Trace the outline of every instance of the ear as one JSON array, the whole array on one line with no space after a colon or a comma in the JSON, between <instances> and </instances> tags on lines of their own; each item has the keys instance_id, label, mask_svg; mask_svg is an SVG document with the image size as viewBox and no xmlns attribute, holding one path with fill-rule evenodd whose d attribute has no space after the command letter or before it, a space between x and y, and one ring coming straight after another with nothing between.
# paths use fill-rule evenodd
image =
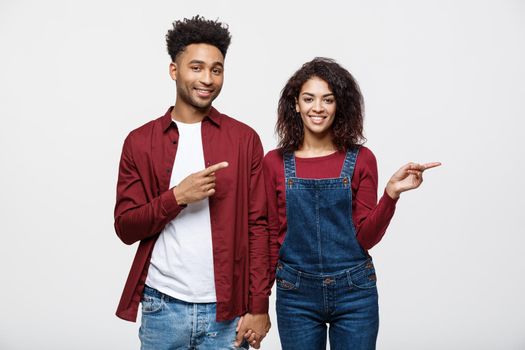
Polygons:
<instances>
[{"instance_id":1,"label":"ear","mask_svg":"<svg viewBox=\"0 0 525 350\"><path fill-rule=\"evenodd\" d=\"M171 78L175 81L178 79L176 79L177 75L177 64L173 62L171 62L169 66L169 74Z\"/></svg>"}]
</instances>

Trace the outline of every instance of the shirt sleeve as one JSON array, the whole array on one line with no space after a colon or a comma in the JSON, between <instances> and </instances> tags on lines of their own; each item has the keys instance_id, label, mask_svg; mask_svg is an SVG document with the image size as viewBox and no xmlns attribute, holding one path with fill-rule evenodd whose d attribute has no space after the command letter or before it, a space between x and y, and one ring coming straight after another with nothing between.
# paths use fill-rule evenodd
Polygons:
<instances>
[{"instance_id":1,"label":"shirt sleeve","mask_svg":"<svg viewBox=\"0 0 525 350\"><path fill-rule=\"evenodd\" d=\"M272 157L269 153L264 159L263 168L265 180L266 195L267 199L268 215L269 246L269 285L272 286L275 281L275 273L280 249L279 236L280 223L279 220L278 203L276 177L274 170L276 168L275 164L272 164Z\"/></svg>"},{"instance_id":2,"label":"shirt sleeve","mask_svg":"<svg viewBox=\"0 0 525 350\"><path fill-rule=\"evenodd\" d=\"M378 203L377 196L378 179L377 162L373 153L368 148L362 148L358 156L355 170L356 184L353 213L353 218L356 228L357 239L363 249L368 250L377 244L382 238L394 214L397 200L392 199L385 191Z\"/></svg>"},{"instance_id":3,"label":"shirt sleeve","mask_svg":"<svg viewBox=\"0 0 525 350\"><path fill-rule=\"evenodd\" d=\"M250 179L250 188L249 211L248 224L249 224L250 284L249 311L254 314L268 313L270 289L268 282L269 263L268 262L269 246L267 224L267 211L263 172L263 148L259 138L256 134L253 139L252 160Z\"/></svg>"},{"instance_id":4,"label":"shirt sleeve","mask_svg":"<svg viewBox=\"0 0 525 350\"><path fill-rule=\"evenodd\" d=\"M133 158L132 136L130 134L125 140L120 160L117 187L117 196L114 214L115 221L114 224L116 232L120 239L127 244L132 244L140 240L151 237L161 232L165 225L175 218L184 207L178 204L171 188L149 201L144 190L145 185L142 181Z\"/></svg>"}]
</instances>

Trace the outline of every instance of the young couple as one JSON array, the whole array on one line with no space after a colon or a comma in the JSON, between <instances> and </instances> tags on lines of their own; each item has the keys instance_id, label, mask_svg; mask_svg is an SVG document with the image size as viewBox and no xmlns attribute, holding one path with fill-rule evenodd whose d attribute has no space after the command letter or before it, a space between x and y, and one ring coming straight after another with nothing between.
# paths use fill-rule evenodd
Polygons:
<instances>
[{"instance_id":1,"label":"young couple","mask_svg":"<svg viewBox=\"0 0 525 350\"><path fill-rule=\"evenodd\" d=\"M176 85L176 102L163 116L132 131L125 139L120 162L115 213L115 231L125 244L140 242L116 314L126 320L135 321L141 303L142 317L139 334L142 350L183 349L217 349L258 348L270 328L268 308L271 287L276 279L278 329L283 349L326 349L327 323L331 349L374 349L378 330L378 303L374 265L367 251L380 241L393 215L400 193L421 186L423 172L440 164L405 164L391 177L381 198L377 204L377 166L373 153L364 146L362 98L358 85L348 71L330 59L318 58L306 63L288 80L279 100L277 126L280 146L263 157L263 148L256 132L244 124L214 109L211 104L221 91L224 74L224 61L231 37L227 25L198 16L174 22L166 37L170 57L169 73Z\"/></svg>"}]
</instances>

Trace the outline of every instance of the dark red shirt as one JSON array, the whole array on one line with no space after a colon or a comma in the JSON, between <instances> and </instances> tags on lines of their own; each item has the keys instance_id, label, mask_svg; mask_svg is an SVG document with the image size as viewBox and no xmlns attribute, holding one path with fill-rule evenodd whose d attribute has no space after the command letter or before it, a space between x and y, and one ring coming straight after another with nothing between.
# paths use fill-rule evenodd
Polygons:
<instances>
[{"instance_id":1,"label":"dark red shirt","mask_svg":"<svg viewBox=\"0 0 525 350\"><path fill-rule=\"evenodd\" d=\"M255 131L246 125L219 112L212 108L208 116L204 118L201 128L205 165L209 166L225 160L230 165L216 173L216 192L209 200L211 224L218 321L232 319L247 312L256 313L267 313L270 290L268 277L269 237L267 230L267 214L265 192L262 169L263 149L259 138ZM115 212L115 230L123 243L130 244L140 241L116 314L123 319L135 322L154 245L162 229L185 208L178 205L169 184L177 150L178 132L176 124L171 120L171 107L165 115L142 126L131 132L125 140L120 161Z\"/></svg>"},{"instance_id":2,"label":"dark red shirt","mask_svg":"<svg viewBox=\"0 0 525 350\"><path fill-rule=\"evenodd\" d=\"M395 206L397 201L388 196L385 191L378 204L377 199L378 176L376 159L373 153L367 148L363 146L359 150L351 183L352 193L352 219L357 232L357 239L361 246L366 250L370 249L381 240L395 211ZM287 227L286 199L283 157L276 149L266 155L263 162L266 188L268 199L268 226L270 234L270 283L273 284L275 277L275 267L277 263L280 248L285 238ZM327 156L308 158L296 158L296 177L318 179L339 177L346 152L336 152Z\"/></svg>"}]
</instances>

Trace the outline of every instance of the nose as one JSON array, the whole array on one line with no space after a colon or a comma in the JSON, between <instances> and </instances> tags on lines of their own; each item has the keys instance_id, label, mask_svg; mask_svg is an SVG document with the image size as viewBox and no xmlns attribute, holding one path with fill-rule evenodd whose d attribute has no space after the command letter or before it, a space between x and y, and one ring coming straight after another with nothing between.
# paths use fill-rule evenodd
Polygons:
<instances>
[{"instance_id":1,"label":"nose","mask_svg":"<svg viewBox=\"0 0 525 350\"><path fill-rule=\"evenodd\" d=\"M200 82L205 85L211 85L213 81L212 80L212 75L211 71L207 70L204 70L203 69L202 74L200 77Z\"/></svg>"},{"instance_id":2,"label":"nose","mask_svg":"<svg viewBox=\"0 0 525 350\"><path fill-rule=\"evenodd\" d=\"M318 99L315 99L313 104L312 109L315 112L319 112L319 113L323 111L324 110L324 106L323 105L322 100Z\"/></svg>"}]
</instances>

